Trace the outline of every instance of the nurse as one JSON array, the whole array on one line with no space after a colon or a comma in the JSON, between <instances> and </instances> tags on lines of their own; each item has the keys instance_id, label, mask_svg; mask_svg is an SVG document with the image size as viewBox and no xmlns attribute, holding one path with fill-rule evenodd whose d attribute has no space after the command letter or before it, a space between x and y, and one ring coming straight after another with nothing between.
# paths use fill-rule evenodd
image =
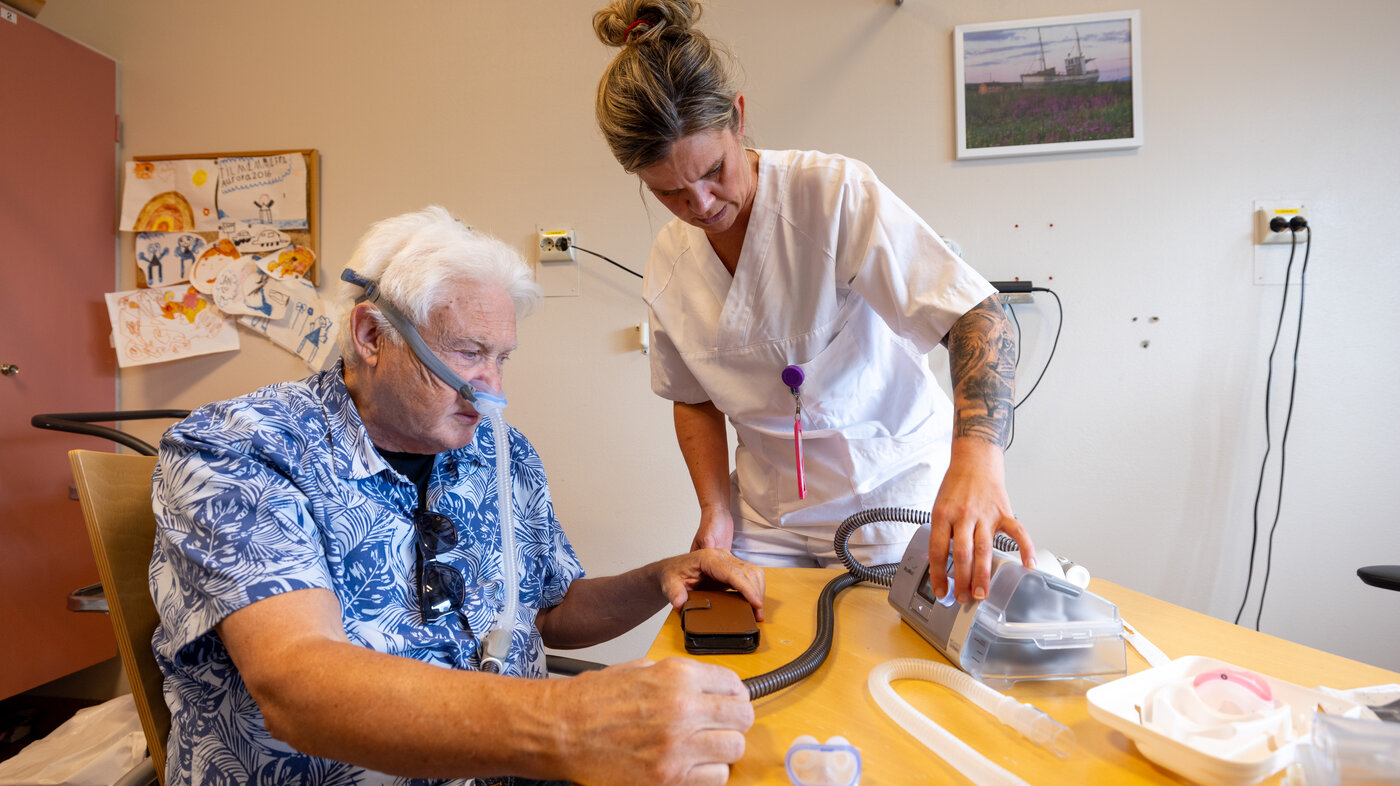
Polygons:
<instances>
[{"instance_id":1,"label":"nurse","mask_svg":"<svg viewBox=\"0 0 1400 786\"><path fill-rule=\"evenodd\" d=\"M931 565L955 558L954 592L961 602L986 597L992 536L1003 531L1017 540L1028 566L1035 550L1026 531L1013 515L1004 483L1003 450L1012 415L1015 339L991 285L949 250L929 226L857 160L816 152L748 149L745 144L746 101L733 85L722 49L694 26L702 7L687 0L617 0L594 16L595 32L604 43L621 49L599 82L596 119L615 157L676 217L659 232L646 267L644 290L652 328L651 375L654 392L674 402L675 432L700 503L701 517L692 548L718 547L761 565L804 566L837 564L831 540L837 525L855 511L884 506L932 509ZM867 564L898 561L915 527L894 523L861 528L852 549ZM950 403L933 378L924 356L940 343L949 350L955 402ZM731 476L725 416L739 437ZM797 460L794 420L801 424L801 463Z\"/></svg>"}]
</instances>

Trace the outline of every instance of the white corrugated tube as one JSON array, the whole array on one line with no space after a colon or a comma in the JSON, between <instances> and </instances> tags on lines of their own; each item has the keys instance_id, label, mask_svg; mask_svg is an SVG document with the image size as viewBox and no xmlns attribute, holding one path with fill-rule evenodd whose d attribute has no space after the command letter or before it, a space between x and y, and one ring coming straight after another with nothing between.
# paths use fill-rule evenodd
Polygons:
<instances>
[{"instance_id":1,"label":"white corrugated tube","mask_svg":"<svg viewBox=\"0 0 1400 786\"><path fill-rule=\"evenodd\" d=\"M1063 758L1073 751L1075 744L1073 732L1038 709L988 687L965 673L945 664L921 659L901 658L884 662L872 669L868 679L868 687L877 704L900 726L965 776L979 784L1001 784L1026 786L1026 782L990 760L932 721L897 694L890 684L895 679L915 679L937 683L957 692L1033 741Z\"/></svg>"}]
</instances>

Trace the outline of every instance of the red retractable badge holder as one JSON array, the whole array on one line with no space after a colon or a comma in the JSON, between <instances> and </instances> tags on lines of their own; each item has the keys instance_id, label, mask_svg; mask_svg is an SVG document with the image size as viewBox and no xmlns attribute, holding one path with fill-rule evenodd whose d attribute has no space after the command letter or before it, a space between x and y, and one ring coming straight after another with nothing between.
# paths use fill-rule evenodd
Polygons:
<instances>
[{"instance_id":1,"label":"red retractable badge holder","mask_svg":"<svg viewBox=\"0 0 1400 786\"><path fill-rule=\"evenodd\" d=\"M805 379L805 374L801 367L794 365L788 365L781 373L781 380L789 389L795 401L794 434L797 483L799 499L805 499L805 482L802 451L801 405L800 388Z\"/></svg>"}]
</instances>

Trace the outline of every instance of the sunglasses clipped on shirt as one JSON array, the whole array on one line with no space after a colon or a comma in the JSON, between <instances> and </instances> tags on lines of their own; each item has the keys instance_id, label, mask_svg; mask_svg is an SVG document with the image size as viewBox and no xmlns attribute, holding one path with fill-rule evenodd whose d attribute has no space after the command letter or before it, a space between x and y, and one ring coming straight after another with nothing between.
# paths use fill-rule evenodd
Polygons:
<instances>
[{"instance_id":1,"label":"sunglasses clipped on shirt","mask_svg":"<svg viewBox=\"0 0 1400 786\"><path fill-rule=\"evenodd\" d=\"M454 521L445 515L425 510L417 510L412 518L417 535L420 560L419 575L419 606L425 623L431 623L462 608L465 600L465 579L459 568L439 562L434 558L455 548L459 541L458 528Z\"/></svg>"}]
</instances>

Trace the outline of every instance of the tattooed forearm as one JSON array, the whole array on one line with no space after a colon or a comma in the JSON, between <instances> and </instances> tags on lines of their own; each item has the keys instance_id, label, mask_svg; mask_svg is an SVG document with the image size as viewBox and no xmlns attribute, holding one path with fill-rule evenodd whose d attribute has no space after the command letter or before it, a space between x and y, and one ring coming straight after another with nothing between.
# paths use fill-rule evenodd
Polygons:
<instances>
[{"instance_id":1,"label":"tattooed forearm","mask_svg":"<svg viewBox=\"0 0 1400 786\"><path fill-rule=\"evenodd\" d=\"M1014 375L1017 348L1013 331L994 294L958 319L944 340L949 352L954 394L954 437L970 436L1004 447L1009 437L1014 397Z\"/></svg>"}]
</instances>

